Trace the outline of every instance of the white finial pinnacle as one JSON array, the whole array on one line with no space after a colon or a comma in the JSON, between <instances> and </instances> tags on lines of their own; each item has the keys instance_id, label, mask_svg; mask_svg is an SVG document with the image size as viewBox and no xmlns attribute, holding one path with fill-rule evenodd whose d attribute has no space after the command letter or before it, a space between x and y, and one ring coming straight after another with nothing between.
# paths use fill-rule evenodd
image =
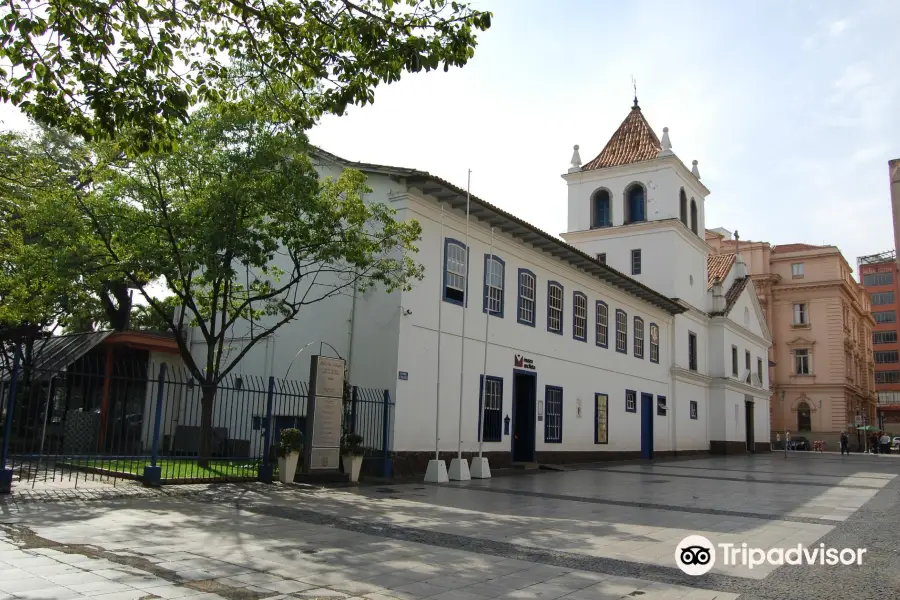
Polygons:
<instances>
[{"instance_id":1,"label":"white finial pinnacle","mask_svg":"<svg viewBox=\"0 0 900 600\"><path fill-rule=\"evenodd\" d=\"M668 156L673 156L674 154L672 150L672 147L668 132L669 132L669 128L664 126L663 131L663 136L661 142L661 149L658 155L659 157Z\"/></svg>"},{"instance_id":2,"label":"white finial pinnacle","mask_svg":"<svg viewBox=\"0 0 900 600\"><path fill-rule=\"evenodd\" d=\"M569 173L580 171L582 163L579 152L579 145L575 144L573 148L573 153L570 164Z\"/></svg>"},{"instance_id":3,"label":"white finial pinnacle","mask_svg":"<svg viewBox=\"0 0 900 600\"><path fill-rule=\"evenodd\" d=\"M692 164L692 168L691 172L697 179L701 179L700 174L698 168L698 161L693 159Z\"/></svg>"}]
</instances>

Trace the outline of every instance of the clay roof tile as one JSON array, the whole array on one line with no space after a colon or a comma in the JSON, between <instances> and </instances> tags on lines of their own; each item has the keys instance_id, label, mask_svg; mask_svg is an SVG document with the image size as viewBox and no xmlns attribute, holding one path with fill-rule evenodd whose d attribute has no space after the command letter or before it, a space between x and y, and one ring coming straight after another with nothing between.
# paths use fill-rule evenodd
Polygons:
<instances>
[{"instance_id":1,"label":"clay roof tile","mask_svg":"<svg viewBox=\"0 0 900 600\"><path fill-rule=\"evenodd\" d=\"M661 144L659 139L644 117L640 108L635 105L612 136L600 154L582 167L583 171L619 166L649 160L657 157L661 149Z\"/></svg>"}]
</instances>

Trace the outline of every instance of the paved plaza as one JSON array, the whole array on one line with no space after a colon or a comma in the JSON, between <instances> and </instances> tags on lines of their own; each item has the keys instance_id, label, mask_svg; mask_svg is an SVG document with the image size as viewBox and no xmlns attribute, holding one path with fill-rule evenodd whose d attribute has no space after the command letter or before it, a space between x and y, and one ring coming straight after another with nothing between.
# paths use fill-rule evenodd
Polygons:
<instances>
[{"instance_id":1,"label":"paved plaza","mask_svg":"<svg viewBox=\"0 0 900 600\"><path fill-rule=\"evenodd\" d=\"M146 489L127 485L105 489L30 491L0 500L0 600L91 598L121 599L156 598L230 599L333 598L380 600L597 599L701 599L886 598L900 595L900 457L794 453L787 459L778 453L756 456L712 457L641 464L627 463L588 466L565 472L542 472L438 486L415 483L333 488L257 484ZM709 573L696 577L683 573L674 562L676 544L690 534L703 535L712 542L764 548L814 547L867 548L862 565L728 566L718 561Z\"/></svg>"}]
</instances>

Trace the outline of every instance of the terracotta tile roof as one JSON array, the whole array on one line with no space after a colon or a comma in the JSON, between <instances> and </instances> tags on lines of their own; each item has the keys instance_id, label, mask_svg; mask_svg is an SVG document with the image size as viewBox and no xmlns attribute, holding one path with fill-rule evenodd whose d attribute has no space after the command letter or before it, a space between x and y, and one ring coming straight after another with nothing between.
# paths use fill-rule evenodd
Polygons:
<instances>
[{"instance_id":1,"label":"terracotta tile roof","mask_svg":"<svg viewBox=\"0 0 900 600\"><path fill-rule=\"evenodd\" d=\"M599 155L581 168L585 171L623 165L639 162L656 158L661 149L661 144L659 139L645 119L639 107L634 106Z\"/></svg>"},{"instance_id":2,"label":"terracotta tile roof","mask_svg":"<svg viewBox=\"0 0 900 600\"><path fill-rule=\"evenodd\" d=\"M829 246L821 246L802 243L793 243L791 244L783 244L774 246L772 250L773 253L785 253L826 248Z\"/></svg>"},{"instance_id":3,"label":"terracotta tile roof","mask_svg":"<svg viewBox=\"0 0 900 600\"><path fill-rule=\"evenodd\" d=\"M732 253L726 253L728 254L710 255L708 258L708 289L712 288L713 282L717 279L723 280L727 275L735 261L736 254Z\"/></svg>"},{"instance_id":4,"label":"terracotta tile roof","mask_svg":"<svg viewBox=\"0 0 900 600\"><path fill-rule=\"evenodd\" d=\"M735 280L731 287L726 293L725 298L726 300L725 315L728 315L736 302L746 287L747 284L750 279L749 277L743 277Z\"/></svg>"}]
</instances>

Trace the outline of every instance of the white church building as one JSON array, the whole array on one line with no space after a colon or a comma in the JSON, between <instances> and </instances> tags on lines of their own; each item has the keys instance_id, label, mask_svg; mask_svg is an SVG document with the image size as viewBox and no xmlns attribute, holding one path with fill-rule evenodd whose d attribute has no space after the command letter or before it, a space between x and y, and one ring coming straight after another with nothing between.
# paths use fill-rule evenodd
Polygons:
<instances>
[{"instance_id":1,"label":"white church building","mask_svg":"<svg viewBox=\"0 0 900 600\"><path fill-rule=\"evenodd\" d=\"M707 189L700 180L696 160L691 170L673 153L666 128L660 142L636 103L598 156L582 165L577 146L565 179L568 190L568 230L559 239L473 195L466 220L467 191L427 172L349 161L319 150L314 157L322 176L335 176L347 166L367 173L372 191L367 201L385 203L397 211L397 219L416 219L423 228L416 259L425 267L425 277L409 291L372 290L334 299L308 310L246 356L239 369L242 373L282 377L301 347L324 339L346 360L353 385L387 389L395 403L389 431L395 473L422 473L438 449L442 460L477 454L480 437L484 454L495 469L515 462L555 464L703 452L734 453L769 451L768 329L741 255L712 257L704 238ZM292 372L295 378L306 373L306 361Z\"/></svg>"}]
</instances>

